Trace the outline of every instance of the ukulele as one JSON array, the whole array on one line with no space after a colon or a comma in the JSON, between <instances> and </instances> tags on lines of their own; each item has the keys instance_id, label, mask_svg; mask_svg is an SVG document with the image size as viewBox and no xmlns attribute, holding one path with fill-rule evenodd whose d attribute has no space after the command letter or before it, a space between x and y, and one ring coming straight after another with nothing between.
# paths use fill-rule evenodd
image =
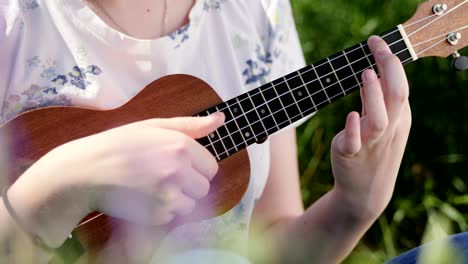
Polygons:
<instances>
[{"instance_id":1,"label":"ukulele","mask_svg":"<svg viewBox=\"0 0 468 264\"><path fill-rule=\"evenodd\" d=\"M366 41L358 44L227 101L223 102L205 82L192 76L184 75L174 75L166 76L149 84L138 94L128 102L115 109L102 111L72 107L49 107L25 112L0 127L1 132L7 133L7 143L11 156L11 166L6 172L11 182L15 181L28 167L52 149L67 142L111 129L125 124L152 118L167 118L181 116L205 116L211 113L222 111L226 117L225 124L209 135L197 140L219 161L219 170L213 181L208 196L199 201L193 213L186 217L175 219L164 228L170 229L185 222L210 218L228 211L240 201L248 185L250 168L246 147L252 144L264 142L268 136L313 113L325 106L361 88L360 74L366 69L372 68L379 73ZM455 64L459 68L468 68L467 57L459 57L458 50L468 45L468 0L447 0L443 3L435 0L429 0L419 6L417 12L409 21L380 35L404 65L423 57L432 56L446 57L453 53L458 58ZM102 248L119 225L129 223L95 212L85 217L73 232L84 248L91 251ZM208 212L202 208L215 208Z\"/></svg>"}]
</instances>

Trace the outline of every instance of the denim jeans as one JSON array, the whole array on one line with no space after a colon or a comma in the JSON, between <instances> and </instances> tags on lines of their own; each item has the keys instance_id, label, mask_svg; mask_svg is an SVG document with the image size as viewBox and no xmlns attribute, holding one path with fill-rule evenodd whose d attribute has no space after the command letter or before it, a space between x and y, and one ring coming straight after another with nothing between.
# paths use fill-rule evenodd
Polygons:
<instances>
[{"instance_id":1,"label":"denim jeans","mask_svg":"<svg viewBox=\"0 0 468 264\"><path fill-rule=\"evenodd\" d=\"M463 264L468 264L468 232L462 233L450 236L447 240L451 243L449 245L453 247L461 258ZM423 250L427 247L429 247L435 242L432 242L413 249L405 253L390 260L385 264L414 264L418 263L418 258L422 250ZM424 264L421 261L420 264Z\"/></svg>"}]
</instances>

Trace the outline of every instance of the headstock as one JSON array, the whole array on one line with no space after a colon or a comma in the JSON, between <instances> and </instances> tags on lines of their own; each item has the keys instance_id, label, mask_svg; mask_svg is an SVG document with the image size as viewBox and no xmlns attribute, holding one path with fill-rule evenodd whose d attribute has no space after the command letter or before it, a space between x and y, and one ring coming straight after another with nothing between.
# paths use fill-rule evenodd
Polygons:
<instances>
[{"instance_id":1,"label":"headstock","mask_svg":"<svg viewBox=\"0 0 468 264\"><path fill-rule=\"evenodd\" d=\"M415 51L419 58L431 56L444 57L454 54L459 50L468 45L468 0L428 0L419 6L414 16L407 22L403 25L411 43Z\"/></svg>"}]
</instances>

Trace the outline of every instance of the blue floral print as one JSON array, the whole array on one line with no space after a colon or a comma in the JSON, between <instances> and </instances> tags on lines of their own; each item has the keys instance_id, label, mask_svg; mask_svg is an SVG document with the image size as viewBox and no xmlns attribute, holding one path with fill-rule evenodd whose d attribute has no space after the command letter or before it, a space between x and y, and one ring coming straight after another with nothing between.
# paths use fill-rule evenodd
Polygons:
<instances>
[{"instance_id":1,"label":"blue floral print","mask_svg":"<svg viewBox=\"0 0 468 264\"><path fill-rule=\"evenodd\" d=\"M71 71L66 74L57 74L56 68L54 63L50 63L53 65L45 68L45 69L40 76L48 81L49 85L42 86L34 84L28 89L19 95L10 95L5 102L5 109L4 113L7 113L5 117L7 120L27 110L49 106L64 106L71 105L71 100L64 95L59 93L62 88L68 84L73 86L81 90L85 90L91 83L88 78L89 75L99 75L103 72L97 65L91 65L85 68L74 66ZM38 67L41 60L36 56L26 61L30 67Z\"/></svg>"},{"instance_id":2,"label":"blue floral print","mask_svg":"<svg viewBox=\"0 0 468 264\"><path fill-rule=\"evenodd\" d=\"M51 66L49 67L48 67L42 72L41 77L49 80L53 79L57 74L56 71L55 66Z\"/></svg>"},{"instance_id":3,"label":"blue floral print","mask_svg":"<svg viewBox=\"0 0 468 264\"><path fill-rule=\"evenodd\" d=\"M41 62L38 56L35 56L27 60L27 63L28 67L38 67Z\"/></svg>"},{"instance_id":4,"label":"blue floral print","mask_svg":"<svg viewBox=\"0 0 468 264\"><path fill-rule=\"evenodd\" d=\"M221 8L221 4L227 0L205 0L204 5L203 3L203 8L206 12L207 11L219 9Z\"/></svg>"},{"instance_id":5,"label":"blue floral print","mask_svg":"<svg viewBox=\"0 0 468 264\"><path fill-rule=\"evenodd\" d=\"M191 37L189 35L190 23L189 23L184 26L173 32L168 35L176 44L174 48L176 49L180 47L185 42ZM203 4L203 10L207 12L208 12L212 10L217 10L221 9L222 3L226 1L227 0L205 0Z\"/></svg>"},{"instance_id":6,"label":"blue floral print","mask_svg":"<svg viewBox=\"0 0 468 264\"><path fill-rule=\"evenodd\" d=\"M53 79L52 78L52 83L56 84L54 85L58 85L62 86L65 85L68 81L66 76L64 75L58 75L58 76Z\"/></svg>"},{"instance_id":7,"label":"blue floral print","mask_svg":"<svg viewBox=\"0 0 468 264\"><path fill-rule=\"evenodd\" d=\"M39 7L38 1L36 0L21 0L19 1L20 7L23 11L27 11L35 9Z\"/></svg>"},{"instance_id":8,"label":"blue floral print","mask_svg":"<svg viewBox=\"0 0 468 264\"><path fill-rule=\"evenodd\" d=\"M263 45L257 44L254 58L251 58L246 61L247 66L243 73L246 78L245 84L248 85L257 83L261 85L265 84L268 80L268 76L271 72L271 67L274 60L279 58L282 54L281 47L288 39L285 35L286 33L283 27L283 23L275 24L270 21L268 24L265 40L266 40Z\"/></svg>"},{"instance_id":9,"label":"blue floral print","mask_svg":"<svg viewBox=\"0 0 468 264\"><path fill-rule=\"evenodd\" d=\"M94 65L91 65L87 67L86 72L89 73L96 75L98 75L102 73L102 70L98 67Z\"/></svg>"},{"instance_id":10,"label":"blue floral print","mask_svg":"<svg viewBox=\"0 0 468 264\"><path fill-rule=\"evenodd\" d=\"M5 119L7 120L12 118L16 116L25 111L43 107L52 106L66 106L71 105L71 100L64 95L57 95L57 91L53 88L47 87L43 87L36 85L31 85L31 87L19 95L10 95L5 102L4 106L6 111Z\"/></svg>"},{"instance_id":11,"label":"blue floral print","mask_svg":"<svg viewBox=\"0 0 468 264\"><path fill-rule=\"evenodd\" d=\"M74 66L72 70L72 71L69 72L68 75L71 79L70 80L71 84L83 90L85 90L87 85L90 84L86 79L86 76L82 69L77 66Z\"/></svg>"},{"instance_id":12,"label":"blue floral print","mask_svg":"<svg viewBox=\"0 0 468 264\"><path fill-rule=\"evenodd\" d=\"M43 91L45 94L58 94L57 89L55 87L51 87L46 89Z\"/></svg>"},{"instance_id":13,"label":"blue floral print","mask_svg":"<svg viewBox=\"0 0 468 264\"><path fill-rule=\"evenodd\" d=\"M189 37L188 31L190 27L190 24L186 24L186 25L182 27L174 32L169 34L168 36L174 41L176 42L176 46L175 47L176 49L180 47L182 43L183 43L190 38Z\"/></svg>"},{"instance_id":14,"label":"blue floral print","mask_svg":"<svg viewBox=\"0 0 468 264\"><path fill-rule=\"evenodd\" d=\"M270 68L273 62L273 55L269 52L265 52L261 46L257 45L255 58L246 60L247 67L242 73L246 78L245 84L247 85L253 83L259 82L261 84L265 84L267 76L270 74Z\"/></svg>"},{"instance_id":15,"label":"blue floral print","mask_svg":"<svg viewBox=\"0 0 468 264\"><path fill-rule=\"evenodd\" d=\"M91 84L87 79L87 74L89 74L98 75L102 73L102 71L99 67L92 65L85 70L84 69L77 66L74 66L72 70L68 73L68 77L70 77L70 83L76 87L80 89L85 90L87 86ZM63 75L61 75L56 78L62 78L57 80L62 80L63 84L60 85L66 84L67 80L67 76Z\"/></svg>"}]
</instances>

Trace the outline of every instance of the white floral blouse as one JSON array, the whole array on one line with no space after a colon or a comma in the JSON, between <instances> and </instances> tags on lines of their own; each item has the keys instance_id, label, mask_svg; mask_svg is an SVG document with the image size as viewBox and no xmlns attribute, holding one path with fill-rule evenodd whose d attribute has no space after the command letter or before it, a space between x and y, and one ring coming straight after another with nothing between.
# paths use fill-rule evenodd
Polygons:
<instances>
[{"instance_id":1,"label":"white floral blouse","mask_svg":"<svg viewBox=\"0 0 468 264\"><path fill-rule=\"evenodd\" d=\"M117 31L108 26L80 0L0 0L0 125L26 110L54 105L73 105L101 109L115 108L130 99L149 83L168 74L183 73L195 76L209 83L223 100L227 100L271 80L298 69L305 64L291 13L289 0L197 0L189 15L189 23L167 36L151 40L140 40ZM215 248L233 243L234 239L247 239L250 219L256 201L262 193L267 178L269 166L269 143L253 145L248 148L251 165L251 182L241 202L229 212L215 218L178 227L165 238L163 245L155 252L155 261L159 253L170 248L176 252L197 248Z\"/></svg>"}]
</instances>

